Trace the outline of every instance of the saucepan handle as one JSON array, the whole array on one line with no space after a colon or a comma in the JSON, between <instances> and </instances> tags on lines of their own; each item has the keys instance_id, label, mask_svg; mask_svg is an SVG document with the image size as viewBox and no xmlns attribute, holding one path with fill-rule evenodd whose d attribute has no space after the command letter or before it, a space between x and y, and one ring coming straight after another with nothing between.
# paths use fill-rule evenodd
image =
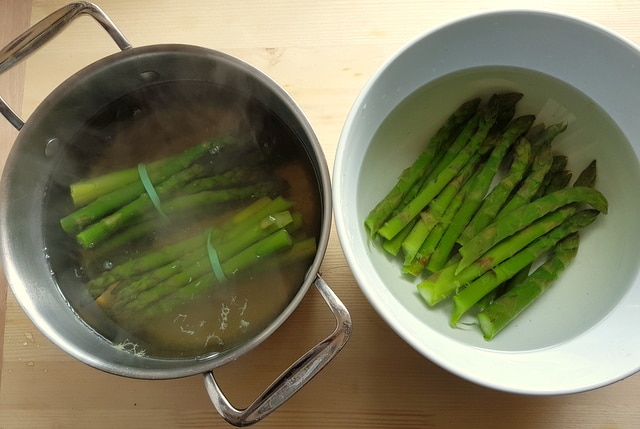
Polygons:
<instances>
[{"instance_id":1,"label":"saucepan handle","mask_svg":"<svg viewBox=\"0 0 640 429\"><path fill-rule=\"evenodd\" d=\"M52 13L34 25L16 38L0 51L0 74L12 67L62 31L74 18L84 14L91 16L107 31L121 50L129 49L131 45L115 25L99 7L89 2L76 2L65 6ZM25 123L10 107L0 96L0 113L19 131Z\"/></svg>"},{"instance_id":2,"label":"saucepan handle","mask_svg":"<svg viewBox=\"0 0 640 429\"><path fill-rule=\"evenodd\" d=\"M226 421L236 426L248 426L261 420L285 402L292 396L331 361L343 347L350 336L352 324L350 315L346 307L319 275L314 283L336 318L337 325L333 333L306 353L284 372L249 406L245 409L241 410L234 408L222 392L211 371L204 374L206 389L216 409Z\"/></svg>"}]
</instances>

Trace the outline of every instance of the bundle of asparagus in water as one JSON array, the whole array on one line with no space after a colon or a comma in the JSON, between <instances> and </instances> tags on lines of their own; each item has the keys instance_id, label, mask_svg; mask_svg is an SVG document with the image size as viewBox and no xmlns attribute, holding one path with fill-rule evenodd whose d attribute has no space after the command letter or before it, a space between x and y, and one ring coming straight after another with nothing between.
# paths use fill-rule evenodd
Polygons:
<instances>
[{"instance_id":1,"label":"bundle of asparagus in water","mask_svg":"<svg viewBox=\"0 0 640 429\"><path fill-rule=\"evenodd\" d=\"M125 252L126 257L107 267L87 269L89 293L112 318L134 326L173 309L215 285L223 283L256 264L265 269L274 264L285 264L314 257L316 249L315 238L304 236L302 215L293 209L295 202L283 197L289 184L268 167L270 159L256 147L227 136L204 141L178 154L158 161L84 180L70 185L70 195L77 209L60 220L61 227L83 247L86 261Z\"/></svg>"},{"instance_id":2,"label":"bundle of asparagus in water","mask_svg":"<svg viewBox=\"0 0 640 429\"><path fill-rule=\"evenodd\" d=\"M552 143L568 127L563 122L550 125L536 124L534 115L515 116L516 106L522 95L518 93L494 94L483 106L480 97L463 104L447 119L412 165L403 171L392 190L371 210L364 223L371 236L382 241L382 247L393 256L402 256L404 273L411 276L426 275L417 285L419 294L430 307L450 298L454 301L450 324L455 327L462 316L472 309L479 311L478 320L485 339L490 340L543 292L547 289L577 253L580 231L609 209L606 198L594 188L596 177L596 161L590 162L570 187L571 173L567 168L567 157L553 150Z\"/></svg>"}]
</instances>

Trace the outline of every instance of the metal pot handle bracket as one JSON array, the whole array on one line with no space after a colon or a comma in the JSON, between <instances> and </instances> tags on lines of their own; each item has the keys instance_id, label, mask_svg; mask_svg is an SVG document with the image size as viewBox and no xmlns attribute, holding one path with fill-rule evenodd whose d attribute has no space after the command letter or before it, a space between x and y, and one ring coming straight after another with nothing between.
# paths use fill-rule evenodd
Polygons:
<instances>
[{"instance_id":1,"label":"metal pot handle bracket","mask_svg":"<svg viewBox=\"0 0 640 429\"><path fill-rule=\"evenodd\" d=\"M0 74L9 69L61 32L73 19L81 15L86 14L94 18L110 35L121 50L130 49L131 45L115 25L97 5L89 2L76 2L65 6L52 13L34 25L16 38L0 51ZM14 112L0 95L0 113L19 131L24 125L24 120Z\"/></svg>"},{"instance_id":2,"label":"metal pot handle bracket","mask_svg":"<svg viewBox=\"0 0 640 429\"><path fill-rule=\"evenodd\" d=\"M204 374L205 387L216 409L225 420L235 426L248 426L261 420L285 402L327 365L343 347L350 336L352 325L350 314L345 306L320 276L317 276L314 284L332 311L336 319L337 325L333 333L306 353L281 374L250 406L242 410L237 409L232 406L222 392L211 371Z\"/></svg>"}]
</instances>

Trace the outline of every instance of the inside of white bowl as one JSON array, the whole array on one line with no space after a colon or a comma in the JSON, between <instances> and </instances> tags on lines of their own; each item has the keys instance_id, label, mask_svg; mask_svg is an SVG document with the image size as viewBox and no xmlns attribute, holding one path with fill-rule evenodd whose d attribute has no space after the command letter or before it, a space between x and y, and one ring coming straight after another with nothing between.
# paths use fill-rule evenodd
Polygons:
<instances>
[{"instance_id":1,"label":"inside of white bowl","mask_svg":"<svg viewBox=\"0 0 640 429\"><path fill-rule=\"evenodd\" d=\"M609 383L636 371L640 365L640 342L631 335L640 321L636 308L640 303L638 255L640 251L640 231L636 221L640 203L636 190L640 187L640 123L633 113L640 97L640 54L633 46L600 27L568 17L536 12L515 11L483 14L445 25L419 38L389 60L369 82L356 101L343 130L334 167L334 193L337 228L345 254L361 288L376 310L404 339L424 355L465 378L500 389L532 393L554 393L578 391ZM569 156L569 167L576 175L592 160L597 159L598 179L596 186L609 200L609 211L582 234L578 256L551 289L492 341L486 342L472 319L464 319L457 329L449 327L449 304L428 308L415 291L418 281L401 273L401 260L388 256L363 228L364 217L394 184L401 171L410 165L448 115L463 102L478 95L486 100L493 92L518 91L525 95L518 105L518 114L534 114L547 125L563 120L569 128L554 142L554 149Z\"/></svg>"},{"instance_id":2,"label":"inside of white bowl","mask_svg":"<svg viewBox=\"0 0 640 429\"><path fill-rule=\"evenodd\" d=\"M554 152L569 155L568 169L576 175L593 160L597 160L598 176L596 187L610 198L611 214L602 217L582 234L579 256L553 288L503 332L490 342L484 341L473 317L468 317L454 330L449 326L450 306L446 303L428 309L414 287L423 276L415 277L401 273L402 257L393 257L383 251L378 240L370 240L367 251L381 279L409 312L441 333L473 346L504 351L514 351L538 349L552 346L580 335L603 319L622 298L632 283L637 267L636 255L640 253L640 229L633 228L635 214L640 212L640 201L632 184L640 184L640 170L630 144L611 118L586 96L565 83L546 75L517 68L495 67L480 67L457 72L435 80L410 95L387 116L373 137L364 157L358 180L357 218L363 219L393 185L403 169L411 164L450 112L469 98L481 96L485 102L492 94L514 91L526 94L518 106L516 115L535 114L537 123L549 125L561 122L568 124L567 130L554 141ZM364 243L369 239L361 227L359 239ZM617 267L610 271L604 267ZM626 230L620 225L629 225Z\"/></svg>"}]
</instances>

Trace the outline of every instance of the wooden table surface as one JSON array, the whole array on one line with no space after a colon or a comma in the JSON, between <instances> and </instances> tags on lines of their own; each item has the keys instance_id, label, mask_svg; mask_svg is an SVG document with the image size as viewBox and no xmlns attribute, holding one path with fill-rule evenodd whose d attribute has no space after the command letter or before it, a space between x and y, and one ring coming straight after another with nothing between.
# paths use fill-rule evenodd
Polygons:
<instances>
[{"instance_id":1,"label":"wooden table surface","mask_svg":"<svg viewBox=\"0 0 640 429\"><path fill-rule=\"evenodd\" d=\"M98 2L135 46L171 42L186 43L221 50L238 57L266 72L292 95L307 114L318 135L331 169L339 134L350 107L362 86L387 57L418 35L446 21L472 13L507 8L531 8L559 11L598 22L640 45L640 1L608 0L537 1L321 0L222 1L204 0L104 0ZM349 308L353 318L353 335L339 356L291 400L257 426L265 428L413 428L441 427L462 428L631 428L640 426L640 379L638 375L592 392L554 397L531 397L495 391L467 382L434 365L407 345L381 320L360 291L346 263L334 229L322 268L322 275ZM228 427L211 405L200 376L164 381L128 379L100 372L69 357L45 338L23 313L1 275L0 290L0 428L195 428ZM216 371L224 389L237 406L246 406L276 375L333 328L333 319L316 290L312 289L295 312L277 332L258 348ZM117 50L106 34L89 18L82 18L21 65L0 76L0 94L25 118L52 89L81 67ZM2 47L29 26L66 3L62 0L0 0L0 42ZM18 132L0 118L0 166L4 163Z\"/></svg>"}]
</instances>

